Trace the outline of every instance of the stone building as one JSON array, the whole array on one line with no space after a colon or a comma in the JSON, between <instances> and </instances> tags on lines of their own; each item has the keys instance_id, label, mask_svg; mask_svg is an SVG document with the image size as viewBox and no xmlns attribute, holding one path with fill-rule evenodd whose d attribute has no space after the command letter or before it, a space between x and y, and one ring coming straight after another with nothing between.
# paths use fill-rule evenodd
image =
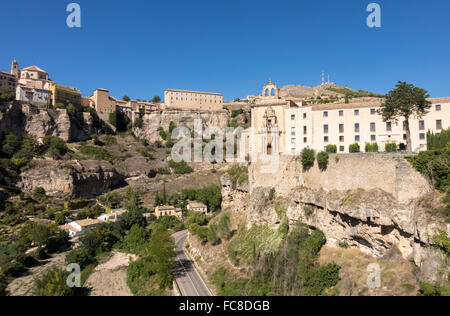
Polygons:
<instances>
[{"instance_id":1,"label":"stone building","mask_svg":"<svg viewBox=\"0 0 450 316\"><path fill-rule=\"evenodd\" d=\"M18 67L18 61L14 60L11 65L11 72L9 73L4 72L0 71L0 90L9 91L15 93L16 91L17 86L18 82L18 76L19 72Z\"/></svg>"},{"instance_id":2,"label":"stone building","mask_svg":"<svg viewBox=\"0 0 450 316\"><path fill-rule=\"evenodd\" d=\"M363 152L367 143L377 143L380 151L384 151L386 144L391 143L401 144L406 142L406 133L402 119L395 123L385 123L377 112L384 100L379 98L366 98L354 99L350 104L338 103L333 103L317 105L309 105L304 102L280 98L276 95L277 87L271 80L264 88L261 96L250 98L252 117L252 126L250 137L249 151L251 155L264 154L270 155L278 152L285 155L299 155L304 148L311 148L317 151L323 151L329 145L336 145L339 153L348 153L350 144L358 143ZM414 118L409 120L410 125L412 148L415 153L427 149L427 131L437 133L450 127L450 98L431 98L432 106L427 115L420 119Z\"/></svg>"},{"instance_id":3,"label":"stone building","mask_svg":"<svg viewBox=\"0 0 450 316\"><path fill-rule=\"evenodd\" d=\"M168 109L191 110L219 111L223 109L223 94L203 92L182 90L169 89L165 91L164 98L164 102Z\"/></svg>"},{"instance_id":4,"label":"stone building","mask_svg":"<svg viewBox=\"0 0 450 316\"><path fill-rule=\"evenodd\" d=\"M155 208L155 215L158 219L159 218L163 216L172 216L176 217L181 220L183 215L182 210L181 208L176 208L172 206L159 206Z\"/></svg>"}]
</instances>

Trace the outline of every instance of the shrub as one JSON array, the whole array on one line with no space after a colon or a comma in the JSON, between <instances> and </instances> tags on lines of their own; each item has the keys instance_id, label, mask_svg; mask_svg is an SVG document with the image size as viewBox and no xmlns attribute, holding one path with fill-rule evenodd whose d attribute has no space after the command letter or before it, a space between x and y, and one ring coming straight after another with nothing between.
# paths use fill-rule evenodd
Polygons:
<instances>
[{"instance_id":1,"label":"shrub","mask_svg":"<svg viewBox=\"0 0 450 316\"><path fill-rule=\"evenodd\" d=\"M377 152L379 151L379 147L377 143L366 143L365 151L368 152Z\"/></svg>"},{"instance_id":2,"label":"shrub","mask_svg":"<svg viewBox=\"0 0 450 316\"><path fill-rule=\"evenodd\" d=\"M96 160L101 160L112 161L113 159L112 155L105 149L103 148L94 147L90 146L82 146L80 149L80 153L87 156L94 158Z\"/></svg>"},{"instance_id":3,"label":"shrub","mask_svg":"<svg viewBox=\"0 0 450 316\"><path fill-rule=\"evenodd\" d=\"M115 137L110 135L106 135L103 139L103 143L107 146L109 146L117 144L117 141Z\"/></svg>"},{"instance_id":4,"label":"shrub","mask_svg":"<svg viewBox=\"0 0 450 316\"><path fill-rule=\"evenodd\" d=\"M445 148L450 142L450 128L446 130L442 130L439 134L429 133L428 132L427 138L427 142L428 150L436 150Z\"/></svg>"},{"instance_id":5,"label":"shrub","mask_svg":"<svg viewBox=\"0 0 450 316\"><path fill-rule=\"evenodd\" d=\"M349 147L349 152L352 153L359 153L360 151L360 145L357 143L353 144L352 143Z\"/></svg>"},{"instance_id":6,"label":"shrub","mask_svg":"<svg viewBox=\"0 0 450 316\"><path fill-rule=\"evenodd\" d=\"M61 138L53 136L47 136L43 138L43 143L44 147L51 156L55 159L59 158L59 157L64 155L68 152L68 148L66 144Z\"/></svg>"},{"instance_id":7,"label":"shrub","mask_svg":"<svg viewBox=\"0 0 450 316\"><path fill-rule=\"evenodd\" d=\"M237 165L235 165L228 169L227 172L229 176L232 183L233 188L236 188L237 185L244 185L242 184L248 183L248 168Z\"/></svg>"},{"instance_id":8,"label":"shrub","mask_svg":"<svg viewBox=\"0 0 450 316\"><path fill-rule=\"evenodd\" d=\"M43 276L35 281L35 286L32 293L36 296L75 296L75 290L67 285L66 281L70 273L60 269L53 267L43 274Z\"/></svg>"},{"instance_id":9,"label":"shrub","mask_svg":"<svg viewBox=\"0 0 450 316\"><path fill-rule=\"evenodd\" d=\"M320 169L325 170L327 168L329 160L329 154L326 152L321 151L317 156L317 161L320 168Z\"/></svg>"},{"instance_id":10,"label":"shrub","mask_svg":"<svg viewBox=\"0 0 450 316\"><path fill-rule=\"evenodd\" d=\"M179 175L182 174L188 174L193 172L193 169L184 161L178 162L180 163L175 162L172 160L168 161L169 167L173 169L174 173Z\"/></svg>"},{"instance_id":11,"label":"shrub","mask_svg":"<svg viewBox=\"0 0 450 316\"><path fill-rule=\"evenodd\" d=\"M397 144L395 143L387 143L385 146L385 152L397 152Z\"/></svg>"},{"instance_id":12,"label":"shrub","mask_svg":"<svg viewBox=\"0 0 450 316\"><path fill-rule=\"evenodd\" d=\"M171 174L171 172L169 168L159 168L158 170L157 168L157 173L163 175L167 175Z\"/></svg>"},{"instance_id":13,"label":"shrub","mask_svg":"<svg viewBox=\"0 0 450 316\"><path fill-rule=\"evenodd\" d=\"M326 152L330 154L335 153L337 153L337 146L335 145L327 145L326 148Z\"/></svg>"},{"instance_id":14,"label":"shrub","mask_svg":"<svg viewBox=\"0 0 450 316\"><path fill-rule=\"evenodd\" d=\"M304 148L301 154L301 161L303 168L308 169L314 166L315 156L315 151L312 149Z\"/></svg>"}]
</instances>

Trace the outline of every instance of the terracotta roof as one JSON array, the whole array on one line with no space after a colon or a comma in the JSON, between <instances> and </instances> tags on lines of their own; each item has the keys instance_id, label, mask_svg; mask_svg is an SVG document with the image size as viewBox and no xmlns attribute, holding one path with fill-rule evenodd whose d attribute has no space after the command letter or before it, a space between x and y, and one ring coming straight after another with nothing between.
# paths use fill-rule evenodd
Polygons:
<instances>
[{"instance_id":1,"label":"terracotta roof","mask_svg":"<svg viewBox=\"0 0 450 316\"><path fill-rule=\"evenodd\" d=\"M36 66L32 66L24 68L23 67L22 71L25 70L33 71L37 71L47 73L47 72L43 70Z\"/></svg>"},{"instance_id":2,"label":"terracotta roof","mask_svg":"<svg viewBox=\"0 0 450 316\"><path fill-rule=\"evenodd\" d=\"M450 97L443 97L441 98L429 98L428 100L435 104L436 103L450 103Z\"/></svg>"},{"instance_id":3,"label":"terracotta roof","mask_svg":"<svg viewBox=\"0 0 450 316\"><path fill-rule=\"evenodd\" d=\"M72 226L72 225L67 224L65 225L60 226L58 227L62 230L70 230L76 232L80 232L81 230Z\"/></svg>"},{"instance_id":4,"label":"terracotta roof","mask_svg":"<svg viewBox=\"0 0 450 316\"><path fill-rule=\"evenodd\" d=\"M194 202L190 203L186 206L189 208L207 208L207 206L205 204L197 202Z\"/></svg>"},{"instance_id":5,"label":"terracotta roof","mask_svg":"<svg viewBox=\"0 0 450 316\"><path fill-rule=\"evenodd\" d=\"M95 225L98 224L102 223L102 221L97 219L96 220L90 219L84 219L86 220L81 220L73 222L75 223L82 227Z\"/></svg>"},{"instance_id":6,"label":"terracotta roof","mask_svg":"<svg viewBox=\"0 0 450 316\"><path fill-rule=\"evenodd\" d=\"M160 210L174 210L176 209L172 206L158 206L157 209Z\"/></svg>"}]
</instances>

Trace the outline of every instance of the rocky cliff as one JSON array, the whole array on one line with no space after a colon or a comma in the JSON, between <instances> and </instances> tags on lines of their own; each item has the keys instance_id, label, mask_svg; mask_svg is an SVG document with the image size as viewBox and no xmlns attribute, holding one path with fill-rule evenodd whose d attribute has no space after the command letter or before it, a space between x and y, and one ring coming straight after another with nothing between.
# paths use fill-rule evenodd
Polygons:
<instances>
[{"instance_id":1,"label":"rocky cliff","mask_svg":"<svg viewBox=\"0 0 450 316\"><path fill-rule=\"evenodd\" d=\"M49 135L60 137L67 142L75 142L88 140L95 131L93 124L93 119L89 113L80 113L73 117L70 116L65 109L40 109L15 102L3 108L0 114L0 134L5 135L11 133L19 134L25 132L34 135L38 138L42 138Z\"/></svg>"},{"instance_id":2,"label":"rocky cliff","mask_svg":"<svg viewBox=\"0 0 450 316\"><path fill-rule=\"evenodd\" d=\"M45 189L47 194L51 196L75 196L86 197L100 195L108 192L113 188L120 185L123 179L116 171L110 163L103 161L57 161L35 160L33 168L26 171L21 174L17 186L26 192L32 193L35 187L41 187Z\"/></svg>"},{"instance_id":3,"label":"rocky cliff","mask_svg":"<svg viewBox=\"0 0 450 316\"><path fill-rule=\"evenodd\" d=\"M330 247L337 247L344 244L376 257L382 257L395 247L399 250L404 259L413 260L420 269L422 279L432 282L447 277L445 271L450 272L446 257L441 251L429 246L432 242L431 238L439 229L449 233L450 227L432 210L440 206L441 197L420 173L416 172L402 156L384 155L338 155L330 157L330 163L327 170L323 171L316 166L306 172L295 158L286 158L281 161L279 171L274 174L263 174L258 163L252 164L249 171L250 183L248 187L244 186L233 188L229 180L222 178L224 208L245 214L247 225L266 223L273 228L277 228L281 221L280 212L284 213L292 226L299 220L324 232ZM269 194L275 190L275 198L270 201Z\"/></svg>"},{"instance_id":4,"label":"rocky cliff","mask_svg":"<svg viewBox=\"0 0 450 316\"><path fill-rule=\"evenodd\" d=\"M224 131L230 118L228 111L218 111L214 112L204 111L191 111L171 110L167 110L144 115L143 120L143 124L142 128L136 128L134 132L136 136L147 139L148 141L153 142L160 140L160 138L158 130L160 127L167 131L169 128L170 122L174 122L179 127L183 126L193 130L194 124L194 120L199 119L201 120L204 128L211 126L217 127Z\"/></svg>"}]
</instances>

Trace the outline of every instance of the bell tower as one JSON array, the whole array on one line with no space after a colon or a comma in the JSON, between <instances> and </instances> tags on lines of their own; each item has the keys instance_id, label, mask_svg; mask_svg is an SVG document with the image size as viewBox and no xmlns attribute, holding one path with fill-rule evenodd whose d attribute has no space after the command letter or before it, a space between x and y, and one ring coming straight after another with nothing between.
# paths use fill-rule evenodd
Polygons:
<instances>
[{"instance_id":1,"label":"bell tower","mask_svg":"<svg viewBox=\"0 0 450 316\"><path fill-rule=\"evenodd\" d=\"M19 76L19 62L18 64L17 60L13 60L12 64L11 65L11 74L13 74L17 79Z\"/></svg>"}]
</instances>

